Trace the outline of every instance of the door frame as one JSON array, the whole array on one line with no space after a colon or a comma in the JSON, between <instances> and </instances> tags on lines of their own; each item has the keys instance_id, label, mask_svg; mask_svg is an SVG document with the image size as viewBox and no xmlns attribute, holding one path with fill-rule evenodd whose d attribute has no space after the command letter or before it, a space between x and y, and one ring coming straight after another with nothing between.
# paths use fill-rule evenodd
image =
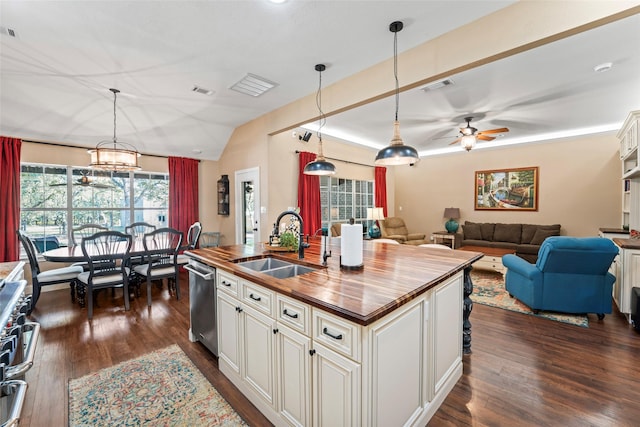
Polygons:
<instances>
[{"instance_id":1,"label":"door frame","mask_svg":"<svg viewBox=\"0 0 640 427\"><path fill-rule=\"evenodd\" d=\"M259 167L251 168L235 171L235 221L236 244L243 244L243 235L242 224L244 220L244 213L243 209L244 193L243 182L252 181L254 186L254 219L257 221L255 225L257 229L254 233L254 243L260 240L260 208L261 204L260 193L260 172Z\"/></svg>"}]
</instances>

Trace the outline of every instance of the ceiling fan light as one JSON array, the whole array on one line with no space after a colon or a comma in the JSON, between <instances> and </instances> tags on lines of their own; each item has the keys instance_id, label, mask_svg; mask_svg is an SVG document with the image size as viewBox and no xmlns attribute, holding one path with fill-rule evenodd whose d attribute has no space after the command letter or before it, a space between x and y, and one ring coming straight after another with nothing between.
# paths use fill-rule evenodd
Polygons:
<instances>
[{"instance_id":1,"label":"ceiling fan light","mask_svg":"<svg viewBox=\"0 0 640 427\"><path fill-rule=\"evenodd\" d=\"M461 138L461 146L467 151L469 151L475 147L476 143L476 139L475 135L466 135Z\"/></svg>"}]
</instances>

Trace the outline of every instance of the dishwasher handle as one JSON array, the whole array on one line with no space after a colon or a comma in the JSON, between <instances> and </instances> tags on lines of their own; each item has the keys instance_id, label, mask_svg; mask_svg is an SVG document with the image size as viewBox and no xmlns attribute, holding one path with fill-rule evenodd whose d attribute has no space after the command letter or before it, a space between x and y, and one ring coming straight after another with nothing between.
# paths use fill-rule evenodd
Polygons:
<instances>
[{"instance_id":1,"label":"dishwasher handle","mask_svg":"<svg viewBox=\"0 0 640 427\"><path fill-rule=\"evenodd\" d=\"M183 266L183 267L190 272L205 280L213 280L215 276L215 272L211 272L205 274L187 264Z\"/></svg>"}]
</instances>

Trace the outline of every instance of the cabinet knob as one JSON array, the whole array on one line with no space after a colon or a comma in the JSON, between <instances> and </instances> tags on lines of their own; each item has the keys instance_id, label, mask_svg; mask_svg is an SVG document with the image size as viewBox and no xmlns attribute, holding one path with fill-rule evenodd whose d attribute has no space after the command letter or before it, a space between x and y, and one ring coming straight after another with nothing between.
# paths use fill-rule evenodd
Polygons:
<instances>
[{"instance_id":1,"label":"cabinet knob","mask_svg":"<svg viewBox=\"0 0 640 427\"><path fill-rule=\"evenodd\" d=\"M276 334L280 331L276 328L274 328L273 331L274 334Z\"/></svg>"},{"instance_id":2,"label":"cabinet knob","mask_svg":"<svg viewBox=\"0 0 640 427\"><path fill-rule=\"evenodd\" d=\"M313 356L316 352L316 350L314 349L313 349L309 350L310 357L311 356Z\"/></svg>"}]
</instances>

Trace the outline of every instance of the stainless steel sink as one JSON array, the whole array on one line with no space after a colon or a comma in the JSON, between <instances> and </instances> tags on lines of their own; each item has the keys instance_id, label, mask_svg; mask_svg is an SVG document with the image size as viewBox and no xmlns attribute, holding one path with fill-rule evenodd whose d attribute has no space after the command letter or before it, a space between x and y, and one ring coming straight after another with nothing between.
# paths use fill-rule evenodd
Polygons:
<instances>
[{"instance_id":1,"label":"stainless steel sink","mask_svg":"<svg viewBox=\"0 0 640 427\"><path fill-rule=\"evenodd\" d=\"M288 278L315 271L317 269L295 264L287 266L263 271L262 272L273 277L281 279Z\"/></svg>"},{"instance_id":2,"label":"stainless steel sink","mask_svg":"<svg viewBox=\"0 0 640 427\"><path fill-rule=\"evenodd\" d=\"M269 257L265 258L240 262L236 264L255 271L266 274L279 279L288 278L315 271L316 268L309 267L278 259Z\"/></svg>"},{"instance_id":3,"label":"stainless steel sink","mask_svg":"<svg viewBox=\"0 0 640 427\"><path fill-rule=\"evenodd\" d=\"M263 271L292 265L296 265L295 264L275 258L267 257L268 258L263 258L249 261L239 262L238 265L251 269L251 270L263 272Z\"/></svg>"}]
</instances>

